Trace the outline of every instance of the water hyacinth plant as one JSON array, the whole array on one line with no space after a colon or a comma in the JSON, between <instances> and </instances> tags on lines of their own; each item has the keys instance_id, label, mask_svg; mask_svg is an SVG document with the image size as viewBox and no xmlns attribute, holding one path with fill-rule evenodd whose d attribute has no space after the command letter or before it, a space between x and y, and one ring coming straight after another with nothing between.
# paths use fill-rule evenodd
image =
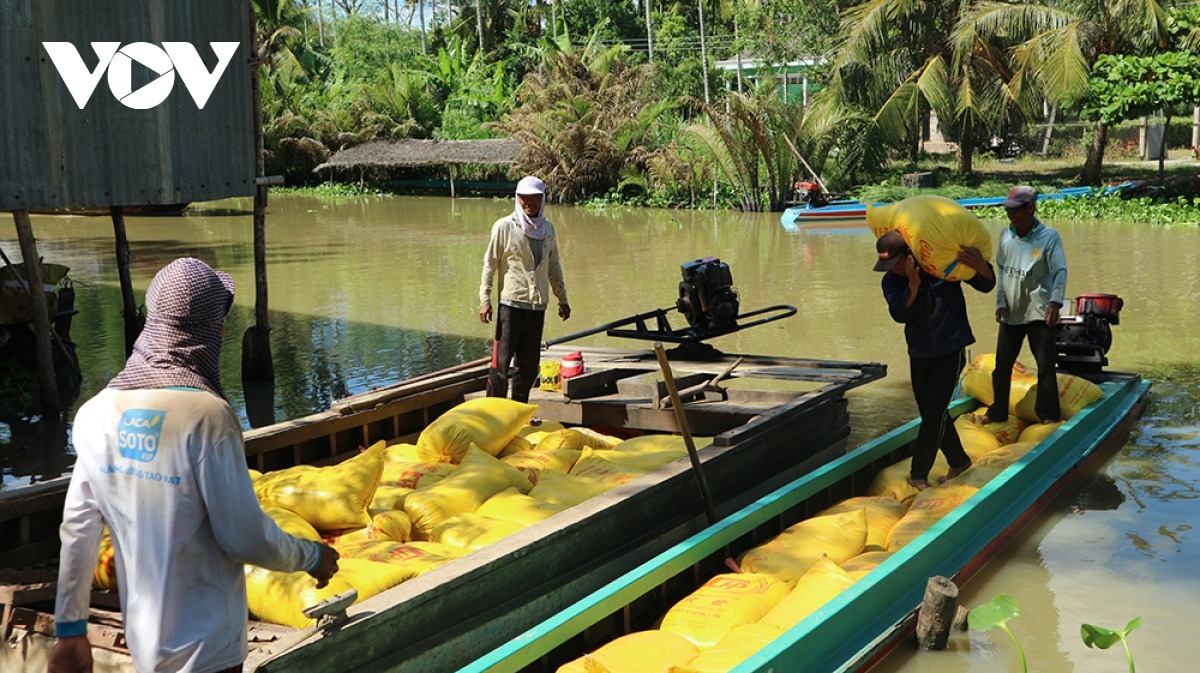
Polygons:
<instances>
[{"instance_id":1,"label":"water hyacinth plant","mask_svg":"<svg viewBox=\"0 0 1200 673\"><path fill-rule=\"evenodd\" d=\"M1081 633L1083 641L1089 648L1107 649L1117 642L1121 642L1126 652L1130 673L1135 673L1134 661L1128 644L1127 637L1129 633L1140 626L1142 622L1141 617L1134 617L1122 631L1114 631L1097 626L1086 624L1081 625Z\"/></svg>"},{"instance_id":2,"label":"water hyacinth plant","mask_svg":"<svg viewBox=\"0 0 1200 673\"><path fill-rule=\"evenodd\" d=\"M1020 614L1019 603L1012 597L1005 594L999 594L990 601L971 610L968 614L968 624L970 629L978 631L988 631L999 627L1012 639L1020 656L1022 673L1028 673L1026 658L1022 648L1016 637L1007 626L1007 622Z\"/></svg>"}]
</instances>

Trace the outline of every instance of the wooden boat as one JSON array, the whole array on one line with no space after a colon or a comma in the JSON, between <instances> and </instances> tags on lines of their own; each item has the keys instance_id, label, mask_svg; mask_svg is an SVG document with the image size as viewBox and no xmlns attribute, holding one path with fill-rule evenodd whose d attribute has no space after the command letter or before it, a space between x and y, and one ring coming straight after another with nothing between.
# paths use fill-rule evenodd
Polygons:
<instances>
[{"instance_id":1,"label":"wooden boat","mask_svg":"<svg viewBox=\"0 0 1200 673\"><path fill-rule=\"evenodd\" d=\"M838 596L734 669L738 673L761 671L845 672L866 670L911 633L928 577L947 576L962 585L1066 487L1092 472L1122 446L1148 401L1150 383L1133 374L1104 374L1098 378L1106 395L1077 415L952 512ZM850 496L859 495L879 470L908 455L906 445L916 437L918 422L914 420L779 489L645 563L549 620L543 621L509 643L461 670L471 673L551 670L621 634L650 627L669 607L725 568L720 560L761 543L784 528ZM971 398L958 399L951 412L962 413L978 406Z\"/></svg>"},{"instance_id":2,"label":"wooden boat","mask_svg":"<svg viewBox=\"0 0 1200 673\"><path fill-rule=\"evenodd\" d=\"M836 222L865 221L867 204L856 200L831 201L827 205L817 206L807 204L786 209L781 216L781 223L787 229L801 223L818 222L825 223ZM1040 200L1059 200L1071 197L1085 196L1095 192L1091 187L1062 188L1057 192L1038 195ZM1006 197L990 197L955 199L955 201L969 210L999 206ZM886 203L873 203L873 206L889 205Z\"/></svg>"},{"instance_id":3,"label":"wooden boat","mask_svg":"<svg viewBox=\"0 0 1200 673\"><path fill-rule=\"evenodd\" d=\"M687 459L642 476L509 537L351 607L348 621L333 630L300 630L252 622L247 670L323 672L390 669L402 664L405 671L445 671L470 662L702 528L708 522ZM691 389L683 404L693 433L714 438L699 454L718 515L733 512L792 479L843 454L849 430L845 391L884 376L883 364L746 356L730 375L736 380L721 392L704 385L727 370L735 358L710 352L706 359L675 359L672 364L680 389ZM430 421L485 388L486 364L474 362L338 401L329 411L246 432L247 465L264 472L302 463L325 464L339 461L378 440L413 441ZM50 648L58 528L68 479L63 478L0 494L0 599L5 637L21 641L21 647L0 648L0 671L34 670ZM583 352L587 373L564 381L562 393L533 392L544 420L648 432L675 432L674 413L659 402L666 398L653 351L588 348L550 348L542 357L560 359L570 350ZM132 670L123 642L115 594L94 591L90 631L96 656L112 661L117 670Z\"/></svg>"}]
</instances>

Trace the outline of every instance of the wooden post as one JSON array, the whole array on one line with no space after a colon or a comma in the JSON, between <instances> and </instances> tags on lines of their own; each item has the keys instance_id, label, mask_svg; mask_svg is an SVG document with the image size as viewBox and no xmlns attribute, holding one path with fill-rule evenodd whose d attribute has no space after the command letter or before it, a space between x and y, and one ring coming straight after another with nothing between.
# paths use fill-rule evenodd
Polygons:
<instances>
[{"instance_id":1,"label":"wooden post","mask_svg":"<svg viewBox=\"0 0 1200 673\"><path fill-rule=\"evenodd\" d=\"M40 266L40 262L30 220L26 210L21 209L12 211L23 258L26 287L30 296L33 314L36 340L36 352L41 388L41 398L44 414L49 415L61 411L59 405L57 383L53 361L50 322Z\"/></svg>"},{"instance_id":2,"label":"wooden post","mask_svg":"<svg viewBox=\"0 0 1200 673\"><path fill-rule=\"evenodd\" d=\"M453 164L448 164L448 173L449 179L450 195L452 199L455 198L455 190L453 168Z\"/></svg>"},{"instance_id":3,"label":"wooden post","mask_svg":"<svg viewBox=\"0 0 1200 673\"><path fill-rule=\"evenodd\" d=\"M122 294L126 357L132 356L134 344L141 331L142 325L138 315L132 286L130 270L130 249L123 217L123 210L121 206L112 206L110 210L113 223L119 280Z\"/></svg>"},{"instance_id":4,"label":"wooden post","mask_svg":"<svg viewBox=\"0 0 1200 673\"><path fill-rule=\"evenodd\" d=\"M253 219L254 239L255 297L255 324L247 329L243 337L242 366L243 380L274 381L273 363L271 354L266 259L265 214L267 200L268 180L264 177L265 169L260 70L263 61L259 53L256 23L252 7L249 3L247 7L251 14L251 60L250 67L254 124L255 156L256 175Z\"/></svg>"},{"instance_id":5,"label":"wooden post","mask_svg":"<svg viewBox=\"0 0 1200 673\"><path fill-rule=\"evenodd\" d=\"M918 644L923 651L946 649L950 629L954 621L957 606L958 588L951 580L942 576L935 576L928 580L923 601L920 607L916 630Z\"/></svg>"}]
</instances>

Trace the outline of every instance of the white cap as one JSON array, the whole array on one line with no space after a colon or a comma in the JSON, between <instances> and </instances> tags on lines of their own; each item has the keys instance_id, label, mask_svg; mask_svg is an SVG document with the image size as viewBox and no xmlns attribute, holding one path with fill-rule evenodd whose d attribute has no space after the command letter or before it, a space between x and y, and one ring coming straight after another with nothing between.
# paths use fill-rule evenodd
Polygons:
<instances>
[{"instance_id":1,"label":"white cap","mask_svg":"<svg viewBox=\"0 0 1200 673\"><path fill-rule=\"evenodd\" d=\"M526 176L519 181L516 190L516 194L528 195L535 194L544 194L544 185L543 181L536 177L532 176Z\"/></svg>"}]
</instances>

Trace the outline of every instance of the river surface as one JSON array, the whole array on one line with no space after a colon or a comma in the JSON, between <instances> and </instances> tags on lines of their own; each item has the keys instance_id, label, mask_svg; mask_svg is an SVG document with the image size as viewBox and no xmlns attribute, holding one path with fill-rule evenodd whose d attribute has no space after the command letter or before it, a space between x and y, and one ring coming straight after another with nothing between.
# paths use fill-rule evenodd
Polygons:
<instances>
[{"instance_id":1,"label":"river surface","mask_svg":"<svg viewBox=\"0 0 1200 673\"><path fill-rule=\"evenodd\" d=\"M1200 308L1200 235L1195 227L1058 221L1071 268L1067 294L1112 293L1126 299L1110 356L1112 368L1138 371L1154 379L1153 403L1129 442L1084 494L1067 494L965 588L961 601L970 608L1001 592L1015 596L1023 611L1010 625L1026 651L1030 670L1046 673L1127 671L1124 651L1087 649L1079 638L1081 622L1119 629L1137 615L1145 622L1129 639L1141 671L1192 671L1200 651L1193 624L1200 623L1200 549L1192 529L1197 518L1200 474L1200 335L1194 327ZM184 218L127 218L138 302L155 271L177 256L196 256L233 275L240 289L227 329L222 375L229 397L246 426L323 411L336 398L487 354L490 331L477 317L480 262L492 221L512 209L510 199L374 198L353 201L273 195L268 214L268 271L276 390L265 406L249 413L240 374L240 343L254 316L253 244L249 199L196 204ZM730 265L743 312L772 304L794 304L798 316L713 340L725 352L883 362L891 375L850 393L854 446L915 416L901 326L888 320L875 273L873 239L864 227L811 227L788 233L776 215L631 209L593 211L550 205L546 212L557 226L573 313L569 322L547 317L547 339L647 310L674 305L682 262L715 255ZM80 312L70 329L83 369L80 401L97 392L124 365L123 326L111 222L107 217L32 217L42 258L70 266ZM53 449L69 440L69 430L5 418L0 420L1 491L69 473L71 453ZM998 631L957 635L950 651L920 654L904 650L875 669L899 673L1021 670L1009 637ZM973 354L994 350L993 296L966 291L977 339ZM0 244L15 262L20 252L10 227ZM582 343L619 346L631 343L596 335ZM22 391L4 389L0 402L16 400ZM1003 224L988 221L993 236Z\"/></svg>"}]
</instances>

